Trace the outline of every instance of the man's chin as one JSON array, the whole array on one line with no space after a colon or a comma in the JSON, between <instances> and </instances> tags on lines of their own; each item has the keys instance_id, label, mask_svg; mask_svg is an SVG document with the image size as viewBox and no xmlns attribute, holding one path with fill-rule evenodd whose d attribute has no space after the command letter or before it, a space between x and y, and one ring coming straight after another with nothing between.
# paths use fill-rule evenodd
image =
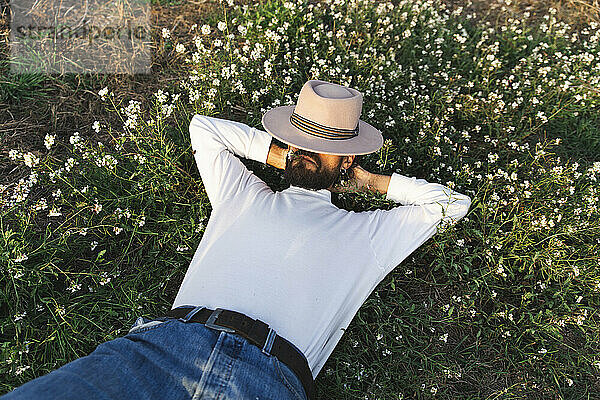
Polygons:
<instances>
[{"instance_id":1,"label":"man's chin","mask_svg":"<svg viewBox=\"0 0 600 400\"><path fill-rule=\"evenodd\" d=\"M284 175L285 180L291 185L309 190L315 191L329 188L335 180L334 177L330 177L320 176L315 172L303 167L296 167L291 170L286 169Z\"/></svg>"},{"instance_id":2,"label":"man's chin","mask_svg":"<svg viewBox=\"0 0 600 400\"><path fill-rule=\"evenodd\" d=\"M304 188L304 189L317 191L318 190L323 189L320 184L316 184L312 181L310 181L299 179L289 179L289 178L285 180L291 185L297 187Z\"/></svg>"}]
</instances>

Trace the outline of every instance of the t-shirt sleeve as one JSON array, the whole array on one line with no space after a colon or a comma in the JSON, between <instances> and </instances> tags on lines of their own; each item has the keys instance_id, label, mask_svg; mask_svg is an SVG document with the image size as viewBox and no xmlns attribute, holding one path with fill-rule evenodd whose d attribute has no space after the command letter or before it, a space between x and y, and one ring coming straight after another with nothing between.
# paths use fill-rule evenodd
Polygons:
<instances>
[{"instance_id":1,"label":"t-shirt sleeve","mask_svg":"<svg viewBox=\"0 0 600 400\"><path fill-rule=\"evenodd\" d=\"M369 211L369 236L374 253L383 275L387 274L416 249L436 233L438 225L455 223L467 214L472 200L467 196L440 184L430 183L422 179L411 178L395 173L391 176L386 199L403 204L390 210L379 210Z\"/></svg>"},{"instance_id":2,"label":"t-shirt sleeve","mask_svg":"<svg viewBox=\"0 0 600 400\"><path fill-rule=\"evenodd\" d=\"M268 133L248 126L242 123L206 116L196 115L192 118L189 128L191 143L194 157L206 191L212 206L215 207L226 199L254 185L262 187L269 187L264 182L250 171L246 167L237 156L257 161L265 164L272 139Z\"/></svg>"}]
</instances>

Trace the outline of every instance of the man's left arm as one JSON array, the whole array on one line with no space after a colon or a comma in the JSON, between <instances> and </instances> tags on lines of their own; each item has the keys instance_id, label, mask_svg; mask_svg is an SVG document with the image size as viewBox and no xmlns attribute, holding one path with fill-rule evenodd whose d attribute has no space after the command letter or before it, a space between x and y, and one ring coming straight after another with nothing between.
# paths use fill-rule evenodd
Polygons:
<instances>
[{"instance_id":1,"label":"man's left arm","mask_svg":"<svg viewBox=\"0 0 600 400\"><path fill-rule=\"evenodd\" d=\"M381 268L387 274L416 249L435 234L440 224L451 224L455 223L466 215L472 200L467 196L440 184L428 182L422 179L412 178L395 173L390 176L372 174L365 171L365 185L371 190L386 194L386 199L402 204L390 210L379 210L369 211L369 224L371 245Z\"/></svg>"}]
</instances>

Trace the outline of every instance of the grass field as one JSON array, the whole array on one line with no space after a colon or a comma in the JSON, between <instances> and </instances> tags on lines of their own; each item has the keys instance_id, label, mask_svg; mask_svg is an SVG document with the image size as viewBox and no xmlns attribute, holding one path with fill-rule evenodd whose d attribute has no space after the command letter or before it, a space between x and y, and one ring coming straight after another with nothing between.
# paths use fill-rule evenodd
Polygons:
<instances>
[{"instance_id":1,"label":"grass field","mask_svg":"<svg viewBox=\"0 0 600 400\"><path fill-rule=\"evenodd\" d=\"M92 351L97 344L124 334L137 316L161 315L168 310L212 211L191 153L187 124L195 113L219 116L259 127L262 114L271 107L293 103L307 78L327 80L355 87L365 95L362 119L381 129L387 144L378 152L361 159L366 170L382 174L396 172L447 185L472 197L471 211L459 224L436 235L394 270L366 301L316 381L320 399L600 399L600 26L591 18L566 18L540 1L531 12L508 7L515 2L505 1L503 13L484 19L471 14L480 4L449 8L435 1L403 0L388 3L357 0L314 3L267 1L254 5L216 4L182 35L160 29L157 52L172 77L134 95L134 83L121 84L110 77L3 77L0 86L1 101L15 109L49 101L46 87L77 93L86 105L81 110L85 125L37 127L32 122L2 122L0 133L26 125L26 134L6 134L1 143L0 230L0 394ZM377 196L350 194L333 197L339 207L359 211L394 205ZM276 190L286 187L279 171L246 159L244 163Z\"/></svg>"}]
</instances>

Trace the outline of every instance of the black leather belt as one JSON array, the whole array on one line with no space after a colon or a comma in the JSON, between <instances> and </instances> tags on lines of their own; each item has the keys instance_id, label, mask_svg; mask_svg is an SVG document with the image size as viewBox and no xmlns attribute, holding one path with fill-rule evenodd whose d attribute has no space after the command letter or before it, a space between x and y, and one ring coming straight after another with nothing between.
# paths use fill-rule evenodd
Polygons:
<instances>
[{"instance_id":1,"label":"black leather belt","mask_svg":"<svg viewBox=\"0 0 600 400\"><path fill-rule=\"evenodd\" d=\"M309 399L315 399L314 381L305 356L294 347L290 342L276 334L267 324L259 320L255 320L241 313L233 311L220 309L214 310L202 308L186 321L204 323L206 327L239 335L266 353L276 357L290 368L300 380ZM180 307L170 311L167 316L181 319L185 318L195 307ZM270 347L271 351L264 351Z\"/></svg>"}]
</instances>

